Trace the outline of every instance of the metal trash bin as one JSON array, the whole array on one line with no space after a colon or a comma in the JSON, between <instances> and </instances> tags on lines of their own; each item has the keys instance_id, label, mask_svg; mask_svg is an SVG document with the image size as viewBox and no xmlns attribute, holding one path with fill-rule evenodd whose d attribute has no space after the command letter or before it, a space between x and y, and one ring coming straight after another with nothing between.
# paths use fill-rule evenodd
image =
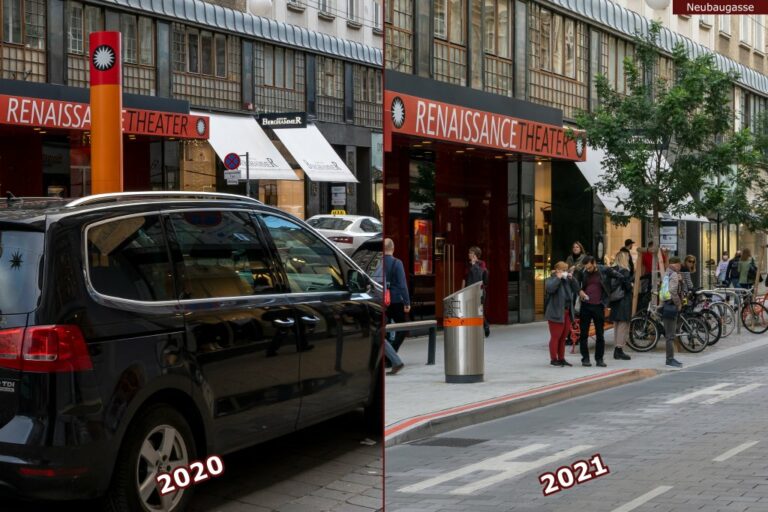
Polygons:
<instances>
[{"instance_id":1,"label":"metal trash bin","mask_svg":"<svg viewBox=\"0 0 768 512\"><path fill-rule=\"evenodd\" d=\"M443 299L444 313L443 312L445 377L447 383L469 383L482 382L484 375L484 345L483 306L481 302L482 282L477 282L454 293Z\"/></svg>"}]
</instances>

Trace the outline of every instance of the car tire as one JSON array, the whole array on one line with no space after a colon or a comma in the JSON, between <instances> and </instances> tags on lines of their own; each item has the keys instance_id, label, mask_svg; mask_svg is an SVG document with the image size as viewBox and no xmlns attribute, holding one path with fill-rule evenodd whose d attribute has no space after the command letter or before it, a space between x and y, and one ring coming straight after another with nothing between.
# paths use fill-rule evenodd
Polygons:
<instances>
[{"instance_id":1,"label":"car tire","mask_svg":"<svg viewBox=\"0 0 768 512\"><path fill-rule=\"evenodd\" d=\"M158 404L138 413L137 418L129 427L119 453L110 487L104 500L104 510L111 512L173 512L185 510L193 494L192 485L175 493L166 494L167 499L160 496L156 485L149 488L158 472L168 472L169 467L174 469L182 464L187 466L196 460L197 454L195 439L189 424L178 411L165 404ZM155 467L142 453L142 448L146 443L156 449L157 459ZM162 443L169 439L166 444L172 446L166 456L162 451ZM139 488L142 481L148 493L142 496Z\"/></svg>"}]
</instances>

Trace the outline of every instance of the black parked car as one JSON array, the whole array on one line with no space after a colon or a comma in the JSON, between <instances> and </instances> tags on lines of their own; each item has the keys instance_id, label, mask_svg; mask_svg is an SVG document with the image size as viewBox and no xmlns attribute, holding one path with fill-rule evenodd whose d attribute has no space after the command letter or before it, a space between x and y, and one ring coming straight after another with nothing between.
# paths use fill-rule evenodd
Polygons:
<instances>
[{"instance_id":1,"label":"black parked car","mask_svg":"<svg viewBox=\"0 0 768 512\"><path fill-rule=\"evenodd\" d=\"M191 488L160 497L156 475L196 461L253 445L365 405L374 417L381 412L380 367L381 289L344 254L300 220L249 198L220 194L162 192L109 194L35 208L20 201L0 210L0 486L24 497L51 499L104 498L108 510L183 510L190 500Z\"/></svg>"}]
</instances>

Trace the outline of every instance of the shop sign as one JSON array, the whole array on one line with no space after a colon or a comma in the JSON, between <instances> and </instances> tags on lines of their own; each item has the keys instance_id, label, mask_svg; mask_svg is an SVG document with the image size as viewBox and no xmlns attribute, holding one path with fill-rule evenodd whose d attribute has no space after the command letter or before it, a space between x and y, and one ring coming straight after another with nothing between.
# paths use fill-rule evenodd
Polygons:
<instances>
[{"instance_id":1,"label":"shop sign","mask_svg":"<svg viewBox=\"0 0 768 512\"><path fill-rule=\"evenodd\" d=\"M90 104L38 98L0 95L0 124L9 125L86 131L91 129ZM123 109L122 123L124 134L147 135L188 139L207 139L209 132L208 117L180 113L129 109Z\"/></svg>"},{"instance_id":2,"label":"shop sign","mask_svg":"<svg viewBox=\"0 0 768 512\"><path fill-rule=\"evenodd\" d=\"M584 132L575 132L573 137L568 135L568 130L560 126L549 125L495 113L487 112L412 96L391 91L385 91L385 106L387 110L390 133L402 133L419 137L435 139L467 145L484 147L517 153L521 153L574 161L586 161L586 141Z\"/></svg>"},{"instance_id":3,"label":"shop sign","mask_svg":"<svg viewBox=\"0 0 768 512\"><path fill-rule=\"evenodd\" d=\"M677 252L678 242L678 232L677 225L665 225L660 227L660 247L667 250L672 253Z\"/></svg>"},{"instance_id":4,"label":"shop sign","mask_svg":"<svg viewBox=\"0 0 768 512\"><path fill-rule=\"evenodd\" d=\"M293 112L295 113L261 114L257 116L258 121L263 128L277 129L292 128L306 128L306 114L302 112Z\"/></svg>"}]
</instances>

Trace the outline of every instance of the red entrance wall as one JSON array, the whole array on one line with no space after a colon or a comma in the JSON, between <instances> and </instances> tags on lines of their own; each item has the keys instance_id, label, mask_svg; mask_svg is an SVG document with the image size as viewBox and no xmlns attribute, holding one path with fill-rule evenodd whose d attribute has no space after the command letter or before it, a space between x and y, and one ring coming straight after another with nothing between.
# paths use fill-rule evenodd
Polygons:
<instances>
[{"instance_id":1,"label":"red entrance wall","mask_svg":"<svg viewBox=\"0 0 768 512\"><path fill-rule=\"evenodd\" d=\"M43 136L31 130L18 130L14 132L6 130L0 133L0 195L4 197L5 193L10 190L15 196L38 197L46 195L43 182ZM150 186L150 142L146 140L130 140L126 138L124 142L124 191L148 190ZM69 166L81 166L90 164L88 147L74 147L69 156ZM80 187L73 183L67 194L79 193Z\"/></svg>"},{"instance_id":2,"label":"red entrance wall","mask_svg":"<svg viewBox=\"0 0 768 512\"><path fill-rule=\"evenodd\" d=\"M457 155L457 145L433 144L436 156L435 205L434 236L445 238L445 244L454 244L455 252L453 283L455 291L459 289L467 271L469 247L479 245L489 269L490 281L485 312L492 323L508 323L507 304L509 244L507 209L507 161L495 159L493 153L469 151ZM385 155L385 234L394 240L396 247L396 256L403 260L409 279L412 280L412 224L409 219L409 200L410 192L408 139L399 137L394 140L393 151ZM434 264L436 315L442 317L442 299L445 295L443 280L445 261L436 260Z\"/></svg>"},{"instance_id":3,"label":"red entrance wall","mask_svg":"<svg viewBox=\"0 0 768 512\"><path fill-rule=\"evenodd\" d=\"M0 138L0 193L4 197L6 192L10 191L17 196L41 196L43 187L43 177L42 173L43 157L41 138L38 136L3 134Z\"/></svg>"}]
</instances>

